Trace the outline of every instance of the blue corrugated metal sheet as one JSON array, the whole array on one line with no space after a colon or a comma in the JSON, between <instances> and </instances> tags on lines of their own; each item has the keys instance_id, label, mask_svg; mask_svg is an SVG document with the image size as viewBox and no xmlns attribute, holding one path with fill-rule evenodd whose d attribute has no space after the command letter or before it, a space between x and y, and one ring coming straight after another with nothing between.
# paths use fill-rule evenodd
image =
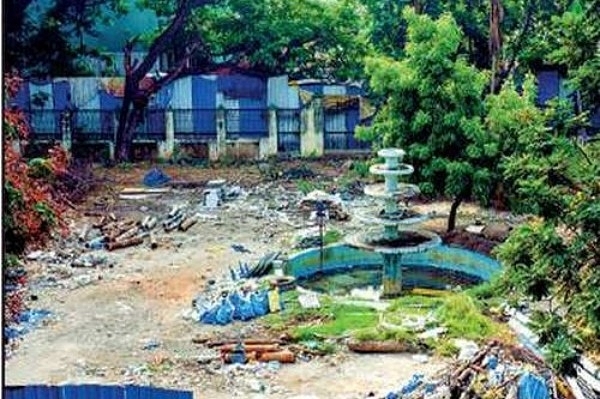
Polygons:
<instances>
[{"instance_id":1,"label":"blue corrugated metal sheet","mask_svg":"<svg viewBox=\"0 0 600 399\"><path fill-rule=\"evenodd\" d=\"M217 81L216 76L192 76L192 104L194 109L203 111L193 112L192 116L195 132L203 134L216 135L216 113Z\"/></svg>"},{"instance_id":2,"label":"blue corrugated metal sheet","mask_svg":"<svg viewBox=\"0 0 600 399\"><path fill-rule=\"evenodd\" d=\"M290 87L289 84L288 77L284 75L285 76L272 77L267 80L267 102L268 106L273 106L282 109L296 109L300 108L299 92L298 87Z\"/></svg>"},{"instance_id":3,"label":"blue corrugated metal sheet","mask_svg":"<svg viewBox=\"0 0 600 399\"><path fill-rule=\"evenodd\" d=\"M69 106L71 94L70 93L70 86L67 80L61 79L55 79L53 83L53 106L55 110L64 110Z\"/></svg>"},{"instance_id":4,"label":"blue corrugated metal sheet","mask_svg":"<svg viewBox=\"0 0 600 399\"><path fill-rule=\"evenodd\" d=\"M217 90L223 93L227 97L240 99L243 98L262 100L266 101L267 93L266 81L257 77L238 74L233 74L231 75L222 75L217 77Z\"/></svg>"},{"instance_id":5,"label":"blue corrugated metal sheet","mask_svg":"<svg viewBox=\"0 0 600 399\"><path fill-rule=\"evenodd\" d=\"M364 93L364 89L363 91L362 87L361 87L354 84L346 86L346 94L351 95L363 95Z\"/></svg>"},{"instance_id":6,"label":"blue corrugated metal sheet","mask_svg":"<svg viewBox=\"0 0 600 399\"><path fill-rule=\"evenodd\" d=\"M303 84L299 86L302 90L304 90L309 91L316 94L323 94L323 92L324 84Z\"/></svg>"},{"instance_id":7,"label":"blue corrugated metal sheet","mask_svg":"<svg viewBox=\"0 0 600 399\"><path fill-rule=\"evenodd\" d=\"M560 89L560 79L558 71L545 71L537 73L538 87L538 104L545 104L549 100L558 96Z\"/></svg>"},{"instance_id":8,"label":"blue corrugated metal sheet","mask_svg":"<svg viewBox=\"0 0 600 399\"><path fill-rule=\"evenodd\" d=\"M51 80L39 83L29 82L30 106L32 110L37 112L32 113L30 120L32 131L43 130L51 132L57 130L57 121L55 113L49 112L38 112L44 110L49 110L53 109L53 86Z\"/></svg>"},{"instance_id":9,"label":"blue corrugated metal sheet","mask_svg":"<svg viewBox=\"0 0 600 399\"><path fill-rule=\"evenodd\" d=\"M241 98L239 101L240 112L239 110L239 133L243 136L264 137L268 136L268 111L266 107L266 98L259 99Z\"/></svg>"},{"instance_id":10,"label":"blue corrugated metal sheet","mask_svg":"<svg viewBox=\"0 0 600 399\"><path fill-rule=\"evenodd\" d=\"M132 386L118 386L84 385L50 386L32 385L31 386L9 387L5 387L3 392L5 398L10 399L192 399L193 395L191 391L170 390L161 388Z\"/></svg>"},{"instance_id":11,"label":"blue corrugated metal sheet","mask_svg":"<svg viewBox=\"0 0 600 399\"><path fill-rule=\"evenodd\" d=\"M173 82L173 94L171 100L170 107L174 109L190 110L193 108L192 97L192 77L184 77ZM191 116L176 120L176 131L182 133L193 133L194 129L193 118Z\"/></svg>"}]
</instances>

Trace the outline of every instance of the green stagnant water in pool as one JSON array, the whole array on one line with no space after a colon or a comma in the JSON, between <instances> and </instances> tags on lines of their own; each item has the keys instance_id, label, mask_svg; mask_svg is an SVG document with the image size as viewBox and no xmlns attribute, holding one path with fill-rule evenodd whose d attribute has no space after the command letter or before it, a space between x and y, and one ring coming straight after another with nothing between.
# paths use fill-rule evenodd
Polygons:
<instances>
[{"instance_id":1,"label":"green stagnant water in pool","mask_svg":"<svg viewBox=\"0 0 600 399\"><path fill-rule=\"evenodd\" d=\"M349 295L353 289L364 289L368 288L379 289L382 284L382 267L373 266L369 267L364 266L339 270L334 273L316 275L300 283L304 287L318 292L336 295ZM403 283L403 288L409 289L414 288L422 288L442 290L458 286L467 287L482 283L481 278L456 271L452 271L432 266L411 266L407 265L402 267Z\"/></svg>"}]
</instances>

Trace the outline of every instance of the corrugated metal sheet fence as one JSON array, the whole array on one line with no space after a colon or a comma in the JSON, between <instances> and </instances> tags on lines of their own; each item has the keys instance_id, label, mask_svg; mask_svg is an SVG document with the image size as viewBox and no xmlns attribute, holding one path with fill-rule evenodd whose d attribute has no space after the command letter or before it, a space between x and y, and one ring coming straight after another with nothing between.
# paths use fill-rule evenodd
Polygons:
<instances>
[{"instance_id":1,"label":"corrugated metal sheet fence","mask_svg":"<svg viewBox=\"0 0 600 399\"><path fill-rule=\"evenodd\" d=\"M300 152L301 145L300 144L301 124L300 113L301 113L300 109L277 109L276 113L278 133L278 152L283 153L291 153Z\"/></svg>"},{"instance_id":2,"label":"corrugated metal sheet fence","mask_svg":"<svg viewBox=\"0 0 600 399\"><path fill-rule=\"evenodd\" d=\"M53 386L37 385L32 385L28 386L6 386L3 391L5 398L10 399L193 399L193 393L189 391L170 390L161 388L132 386L79 385Z\"/></svg>"},{"instance_id":3,"label":"corrugated metal sheet fence","mask_svg":"<svg viewBox=\"0 0 600 399\"><path fill-rule=\"evenodd\" d=\"M367 142L360 141L355 138L355 129L359 124L359 108L330 108L325 110L324 115L324 148L326 151L363 150L370 149L370 144Z\"/></svg>"}]
</instances>

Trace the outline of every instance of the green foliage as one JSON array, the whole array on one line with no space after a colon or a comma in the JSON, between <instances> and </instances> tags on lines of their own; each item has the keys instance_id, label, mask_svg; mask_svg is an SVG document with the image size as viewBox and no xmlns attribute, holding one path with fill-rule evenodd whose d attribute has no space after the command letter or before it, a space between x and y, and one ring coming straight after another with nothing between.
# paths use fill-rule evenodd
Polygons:
<instances>
[{"instance_id":1,"label":"green foliage","mask_svg":"<svg viewBox=\"0 0 600 399\"><path fill-rule=\"evenodd\" d=\"M31 0L22 1L10 0L5 3L5 15L11 17L5 19L6 57L4 61L7 66L18 69L25 75L44 76L59 76L90 75L89 59L99 58L98 50L87 45L86 39L97 34L96 29L103 24L109 24L115 16L123 14L127 8L122 0L108 0L104 1L86 0L77 1L65 0L55 0L51 1Z\"/></svg>"},{"instance_id":2,"label":"green foliage","mask_svg":"<svg viewBox=\"0 0 600 399\"><path fill-rule=\"evenodd\" d=\"M371 89L377 94L387 98L371 127L359 129L358 133L360 137L380 142L385 146L398 146L406 149L410 162L415 165L416 172L412 177L421 184L421 191L427 195L448 195L460 200L466 199L473 194L478 194L484 201L489 197L493 174L479 167L478 154L469 147L486 138L482 122L485 109L482 101L488 78L487 74L470 65L461 51L462 32L450 14L444 14L436 21L425 15L418 15L409 7L402 13L408 24L404 58L398 61L382 56L367 59L366 71L370 78Z\"/></svg>"},{"instance_id":3,"label":"green foliage","mask_svg":"<svg viewBox=\"0 0 600 399\"><path fill-rule=\"evenodd\" d=\"M547 60L567 67L570 81L573 88L581 92L584 102L591 106L600 104L600 76L598 72L600 68L600 52L597 45L600 40L600 0L579 0L573 2L572 6L561 14L552 16L549 28L552 47Z\"/></svg>"},{"instance_id":4,"label":"green foliage","mask_svg":"<svg viewBox=\"0 0 600 399\"><path fill-rule=\"evenodd\" d=\"M600 213L598 176L600 172L600 164L595 147L581 147L569 137L581 122L559 104L555 104L542 114L548 128L538 127L523 130L518 138L517 150L503 161L506 188L513 193L513 209L533 214L539 217L514 230L505 243L497 249L497 254L506 270L502 278L502 287L514 298L525 297L537 300L548 299L552 305L548 312L536 315L533 326L540 336L550 362L559 370L568 370L578 349L596 350L600 349L600 297L597 286L600 281ZM586 339L576 339L580 335Z\"/></svg>"}]
</instances>

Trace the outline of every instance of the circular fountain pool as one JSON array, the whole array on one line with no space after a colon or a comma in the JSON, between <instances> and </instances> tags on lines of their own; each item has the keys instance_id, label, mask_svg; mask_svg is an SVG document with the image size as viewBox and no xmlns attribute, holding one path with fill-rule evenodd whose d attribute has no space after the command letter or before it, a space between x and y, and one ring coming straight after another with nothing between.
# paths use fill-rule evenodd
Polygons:
<instances>
[{"instance_id":1,"label":"circular fountain pool","mask_svg":"<svg viewBox=\"0 0 600 399\"><path fill-rule=\"evenodd\" d=\"M381 254L341 244L323 247L322 265L320 248L309 249L290 256L286 264L286 274L294 276L300 285L312 290L339 295L350 293L353 289L372 287L378 290L382 284L382 269L383 259ZM449 286L467 287L488 280L501 271L501 265L493 259L468 250L441 245L424 252L406 253L403 257L402 265L403 283L404 288L420 288L443 289Z\"/></svg>"}]
</instances>

